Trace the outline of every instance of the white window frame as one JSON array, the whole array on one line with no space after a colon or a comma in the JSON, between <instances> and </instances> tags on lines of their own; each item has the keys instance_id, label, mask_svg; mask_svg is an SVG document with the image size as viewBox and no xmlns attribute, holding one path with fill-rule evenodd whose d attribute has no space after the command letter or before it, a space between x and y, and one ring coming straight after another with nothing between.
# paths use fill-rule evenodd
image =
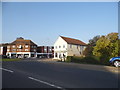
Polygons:
<instances>
[{"instance_id":1,"label":"white window frame","mask_svg":"<svg viewBox=\"0 0 120 90\"><path fill-rule=\"evenodd\" d=\"M25 45L25 48L28 48L28 45Z\"/></svg>"},{"instance_id":2,"label":"white window frame","mask_svg":"<svg viewBox=\"0 0 120 90\"><path fill-rule=\"evenodd\" d=\"M28 49L25 49L25 51L28 51Z\"/></svg>"}]
</instances>

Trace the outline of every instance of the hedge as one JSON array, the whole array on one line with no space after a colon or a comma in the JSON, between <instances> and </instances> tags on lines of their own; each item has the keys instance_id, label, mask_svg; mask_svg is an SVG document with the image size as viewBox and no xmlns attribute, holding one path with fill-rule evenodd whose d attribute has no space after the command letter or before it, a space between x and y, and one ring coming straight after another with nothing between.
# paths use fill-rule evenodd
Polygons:
<instances>
[{"instance_id":1,"label":"hedge","mask_svg":"<svg viewBox=\"0 0 120 90\"><path fill-rule=\"evenodd\" d=\"M94 64L103 64L101 63L99 58L94 56L82 57L72 56L68 56L66 60L66 62L70 62L81 63Z\"/></svg>"}]
</instances>

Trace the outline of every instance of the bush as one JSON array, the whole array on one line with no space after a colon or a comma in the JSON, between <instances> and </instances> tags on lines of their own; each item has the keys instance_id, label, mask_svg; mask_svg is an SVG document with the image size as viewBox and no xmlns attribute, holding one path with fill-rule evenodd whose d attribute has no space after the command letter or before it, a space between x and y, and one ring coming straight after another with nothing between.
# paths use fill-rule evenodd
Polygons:
<instances>
[{"instance_id":1,"label":"bush","mask_svg":"<svg viewBox=\"0 0 120 90\"><path fill-rule=\"evenodd\" d=\"M69 56L68 55L66 62L70 62L81 63L94 64L100 64L99 59L98 57L93 56L83 57Z\"/></svg>"},{"instance_id":2,"label":"bush","mask_svg":"<svg viewBox=\"0 0 120 90\"><path fill-rule=\"evenodd\" d=\"M97 60L97 58L89 56L89 57L82 58L80 61L84 62L83 63L96 64L100 64L99 60Z\"/></svg>"},{"instance_id":3,"label":"bush","mask_svg":"<svg viewBox=\"0 0 120 90\"><path fill-rule=\"evenodd\" d=\"M110 58L102 56L100 58L100 63L104 65L110 65L109 60Z\"/></svg>"},{"instance_id":4,"label":"bush","mask_svg":"<svg viewBox=\"0 0 120 90\"><path fill-rule=\"evenodd\" d=\"M71 62L73 58L73 56L67 56L66 62Z\"/></svg>"}]
</instances>

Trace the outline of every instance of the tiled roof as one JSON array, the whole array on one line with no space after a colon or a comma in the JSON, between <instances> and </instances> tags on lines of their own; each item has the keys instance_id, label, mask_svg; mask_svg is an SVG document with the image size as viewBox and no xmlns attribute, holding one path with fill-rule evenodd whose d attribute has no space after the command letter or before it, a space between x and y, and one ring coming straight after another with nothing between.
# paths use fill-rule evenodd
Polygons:
<instances>
[{"instance_id":1,"label":"tiled roof","mask_svg":"<svg viewBox=\"0 0 120 90\"><path fill-rule=\"evenodd\" d=\"M33 45L37 45L35 43L30 40L18 39L17 39L10 44L24 44Z\"/></svg>"},{"instance_id":2,"label":"tiled roof","mask_svg":"<svg viewBox=\"0 0 120 90\"><path fill-rule=\"evenodd\" d=\"M77 39L70 38L61 36L59 36L63 39L69 44L82 45L87 45L87 44Z\"/></svg>"}]
</instances>

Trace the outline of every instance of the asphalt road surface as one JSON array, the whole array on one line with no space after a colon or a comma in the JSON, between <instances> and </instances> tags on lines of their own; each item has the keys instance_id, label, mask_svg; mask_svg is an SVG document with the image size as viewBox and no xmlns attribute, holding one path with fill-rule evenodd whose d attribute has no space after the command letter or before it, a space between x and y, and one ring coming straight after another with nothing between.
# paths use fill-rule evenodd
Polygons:
<instances>
[{"instance_id":1,"label":"asphalt road surface","mask_svg":"<svg viewBox=\"0 0 120 90\"><path fill-rule=\"evenodd\" d=\"M41 61L31 60L22 60L24 61L20 61L4 62L2 64L2 68L0 68L1 71L2 69L2 88L56 88L60 89L71 88L118 88L119 86L119 78L117 73L114 73L97 70L79 68L74 66L74 67L72 66L59 63L60 62L54 63L55 62L50 63ZM86 66L87 68L87 65Z\"/></svg>"}]
</instances>

